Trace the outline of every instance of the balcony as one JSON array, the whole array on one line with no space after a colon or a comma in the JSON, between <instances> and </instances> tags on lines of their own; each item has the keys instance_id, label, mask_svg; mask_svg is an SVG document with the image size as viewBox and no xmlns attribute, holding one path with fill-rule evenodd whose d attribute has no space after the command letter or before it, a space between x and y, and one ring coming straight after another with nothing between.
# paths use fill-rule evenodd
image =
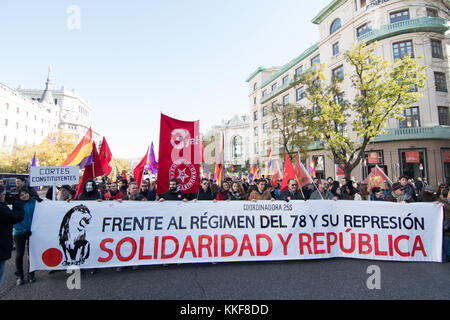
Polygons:
<instances>
[{"instance_id":1,"label":"balcony","mask_svg":"<svg viewBox=\"0 0 450 320\"><path fill-rule=\"evenodd\" d=\"M416 127L412 128L390 129L386 129L387 134L383 134L374 138L372 141L376 143L381 142L397 141L412 140L450 140L450 126L434 126L432 127Z\"/></svg>"},{"instance_id":2,"label":"balcony","mask_svg":"<svg viewBox=\"0 0 450 320\"><path fill-rule=\"evenodd\" d=\"M387 38L406 33L419 32L435 32L444 34L450 27L447 20L441 18L433 17L422 17L420 18L412 19L381 26L381 27L372 31L366 33L357 38L358 42L365 42L369 43Z\"/></svg>"}]
</instances>

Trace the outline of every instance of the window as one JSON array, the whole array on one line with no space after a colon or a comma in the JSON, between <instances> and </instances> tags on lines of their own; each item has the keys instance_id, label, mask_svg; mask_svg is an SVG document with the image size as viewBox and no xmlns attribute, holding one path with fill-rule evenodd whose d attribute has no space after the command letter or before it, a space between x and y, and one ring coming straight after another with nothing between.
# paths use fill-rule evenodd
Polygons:
<instances>
[{"instance_id":1,"label":"window","mask_svg":"<svg viewBox=\"0 0 450 320\"><path fill-rule=\"evenodd\" d=\"M305 96L305 91L304 87L303 87L296 89L296 100L298 101L304 98Z\"/></svg>"},{"instance_id":2,"label":"window","mask_svg":"<svg viewBox=\"0 0 450 320\"><path fill-rule=\"evenodd\" d=\"M398 42L393 44L393 51L394 59L402 59L407 55L408 55L412 58L414 58L413 45L411 40L407 40L407 41Z\"/></svg>"},{"instance_id":3,"label":"window","mask_svg":"<svg viewBox=\"0 0 450 320\"><path fill-rule=\"evenodd\" d=\"M265 89L262 94L262 97L265 97L267 94L267 89Z\"/></svg>"},{"instance_id":4,"label":"window","mask_svg":"<svg viewBox=\"0 0 450 320\"><path fill-rule=\"evenodd\" d=\"M334 81L338 80L343 80L344 78L344 70L343 65L340 66L332 70L332 80Z\"/></svg>"},{"instance_id":5,"label":"window","mask_svg":"<svg viewBox=\"0 0 450 320\"><path fill-rule=\"evenodd\" d=\"M324 156L320 156L312 156L312 161L313 159L316 175L316 177L320 179L325 179L325 171L324 160Z\"/></svg>"},{"instance_id":6,"label":"window","mask_svg":"<svg viewBox=\"0 0 450 320\"><path fill-rule=\"evenodd\" d=\"M268 123L264 123L262 129L263 127L263 133L268 133Z\"/></svg>"},{"instance_id":7,"label":"window","mask_svg":"<svg viewBox=\"0 0 450 320\"><path fill-rule=\"evenodd\" d=\"M277 88L277 83L274 83L273 85L272 83L271 90L272 88L272 92L276 90Z\"/></svg>"},{"instance_id":8,"label":"window","mask_svg":"<svg viewBox=\"0 0 450 320\"><path fill-rule=\"evenodd\" d=\"M253 86L253 90L256 90L258 88L258 84L256 81Z\"/></svg>"},{"instance_id":9,"label":"window","mask_svg":"<svg viewBox=\"0 0 450 320\"><path fill-rule=\"evenodd\" d=\"M427 162L426 149L400 149L399 152L400 166L401 164L400 171L400 175L405 175L411 178L416 179L419 177L423 178L423 177L427 176Z\"/></svg>"},{"instance_id":10,"label":"window","mask_svg":"<svg viewBox=\"0 0 450 320\"><path fill-rule=\"evenodd\" d=\"M288 103L289 105L289 94L283 97L283 104L285 107Z\"/></svg>"},{"instance_id":11,"label":"window","mask_svg":"<svg viewBox=\"0 0 450 320\"><path fill-rule=\"evenodd\" d=\"M265 106L263 108L263 117L264 117L268 115L268 108L269 107Z\"/></svg>"},{"instance_id":12,"label":"window","mask_svg":"<svg viewBox=\"0 0 450 320\"><path fill-rule=\"evenodd\" d=\"M254 136L258 136L258 127L254 127Z\"/></svg>"},{"instance_id":13,"label":"window","mask_svg":"<svg viewBox=\"0 0 450 320\"><path fill-rule=\"evenodd\" d=\"M6 126L8 126L8 119L5 119L4 124Z\"/></svg>"},{"instance_id":14,"label":"window","mask_svg":"<svg viewBox=\"0 0 450 320\"><path fill-rule=\"evenodd\" d=\"M233 157L241 157L242 155L242 145L243 147L242 141L242 137L240 136L235 136L232 141L233 147Z\"/></svg>"},{"instance_id":15,"label":"window","mask_svg":"<svg viewBox=\"0 0 450 320\"><path fill-rule=\"evenodd\" d=\"M254 146L254 153L257 154L259 153L259 148L258 143L255 143Z\"/></svg>"},{"instance_id":16,"label":"window","mask_svg":"<svg viewBox=\"0 0 450 320\"><path fill-rule=\"evenodd\" d=\"M20 123L16 122L16 129L19 129L19 124Z\"/></svg>"},{"instance_id":17,"label":"window","mask_svg":"<svg viewBox=\"0 0 450 320\"><path fill-rule=\"evenodd\" d=\"M443 43L439 40L431 39L432 57L434 58L438 58L443 59L442 44Z\"/></svg>"},{"instance_id":18,"label":"window","mask_svg":"<svg viewBox=\"0 0 450 320\"><path fill-rule=\"evenodd\" d=\"M299 66L301 67L298 67L295 71L296 76L299 76L303 71L303 66Z\"/></svg>"},{"instance_id":19,"label":"window","mask_svg":"<svg viewBox=\"0 0 450 320\"><path fill-rule=\"evenodd\" d=\"M331 25L330 30L330 34L332 34L337 31L337 30L341 28L341 20L338 18L334 20Z\"/></svg>"},{"instance_id":20,"label":"window","mask_svg":"<svg viewBox=\"0 0 450 320\"><path fill-rule=\"evenodd\" d=\"M256 105L256 97L254 97L253 100L254 105Z\"/></svg>"},{"instance_id":21,"label":"window","mask_svg":"<svg viewBox=\"0 0 450 320\"><path fill-rule=\"evenodd\" d=\"M313 66L315 64L320 64L320 55L318 55L314 57L311 59L311 66Z\"/></svg>"},{"instance_id":22,"label":"window","mask_svg":"<svg viewBox=\"0 0 450 320\"><path fill-rule=\"evenodd\" d=\"M427 16L430 17L438 17L438 11L436 9L430 8L425 9L427 10Z\"/></svg>"},{"instance_id":23,"label":"window","mask_svg":"<svg viewBox=\"0 0 450 320\"><path fill-rule=\"evenodd\" d=\"M278 123L277 119L274 119L272 122L272 128L274 129L278 129Z\"/></svg>"},{"instance_id":24,"label":"window","mask_svg":"<svg viewBox=\"0 0 450 320\"><path fill-rule=\"evenodd\" d=\"M287 84L289 81L289 75L285 75L287 76L283 77L282 82L283 85Z\"/></svg>"},{"instance_id":25,"label":"window","mask_svg":"<svg viewBox=\"0 0 450 320\"><path fill-rule=\"evenodd\" d=\"M360 0L360 6L361 8L365 6L366 6L366 0Z\"/></svg>"},{"instance_id":26,"label":"window","mask_svg":"<svg viewBox=\"0 0 450 320\"><path fill-rule=\"evenodd\" d=\"M367 23L357 28L357 37L359 37L367 33L372 31L372 27L371 23Z\"/></svg>"},{"instance_id":27,"label":"window","mask_svg":"<svg viewBox=\"0 0 450 320\"><path fill-rule=\"evenodd\" d=\"M10 104L6 103L6 109L9 110L9 105Z\"/></svg>"},{"instance_id":28,"label":"window","mask_svg":"<svg viewBox=\"0 0 450 320\"><path fill-rule=\"evenodd\" d=\"M436 91L447 92L447 87L445 74L440 72L434 72L435 81Z\"/></svg>"},{"instance_id":29,"label":"window","mask_svg":"<svg viewBox=\"0 0 450 320\"><path fill-rule=\"evenodd\" d=\"M439 125L446 125L446 126L450 125L450 122L449 107L445 107L439 106L438 109Z\"/></svg>"},{"instance_id":30,"label":"window","mask_svg":"<svg viewBox=\"0 0 450 320\"><path fill-rule=\"evenodd\" d=\"M403 115L405 118L404 120L400 122L400 128L420 127L419 107L410 107L412 108L408 108L403 111Z\"/></svg>"},{"instance_id":31,"label":"window","mask_svg":"<svg viewBox=\"0 0 450 320\"><path fill-rule=\"evenodd\" d=\"M332 45L332 48L333 56L337 55L339 52L339 42L336 42L336 43Z\"/></svg>"},{"instance_id":32,"label":"window","mask_svg":"<svg viewBox=\"0 0 450 320\"><path fill-rule=\"evenodd\" d=\"M255 111L254 114L254 121L258 120L258 111Z\"/></svg>"},{"instance_id":33,"label":"window","mask_svg":"<svg viewBox=\"0 0 450 320\"><path fill-rule=\"evenodd\" d=\"M390 14L390 23L393 23L402 21L409 20L409 10L401 10L403 11L399 11L391 13Z\"/></svg>"}]
</instances>

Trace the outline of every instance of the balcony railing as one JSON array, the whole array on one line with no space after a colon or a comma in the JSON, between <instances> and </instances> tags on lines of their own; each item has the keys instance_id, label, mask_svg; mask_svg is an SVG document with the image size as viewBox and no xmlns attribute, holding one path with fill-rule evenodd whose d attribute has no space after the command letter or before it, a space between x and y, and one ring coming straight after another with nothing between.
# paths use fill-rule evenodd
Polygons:
<instances>
[{"instance_id":1,"label":"balcony railing","mask_svg":"<svg viewBox=\"0 0 450 320\"><path fill-rule=\"evenodd\" d=\"M374 138L373 142L385 142L389 141L410 140L422 140L426 139L441 140L450 140L450 126L436 126L432 127L416 127L410 128L390 129L386 129L387 133Z\"/></svg>"},{"instance_id":2,"label":"balcony railing","mask_svg":"<svg viewBox=\"0 0 450 320\"><path fill-rule=\"evenodd\" d=\"M397 35L405 33L416 32L432 32L445 33L450 27L447 20L441 18L433 17L420 17L422 18L411 19L397 22L382 26L378 28L359 36L357 40L360 42L367 42L369 43L375 41L380 40Z\"/></svg>"}]
</instances>

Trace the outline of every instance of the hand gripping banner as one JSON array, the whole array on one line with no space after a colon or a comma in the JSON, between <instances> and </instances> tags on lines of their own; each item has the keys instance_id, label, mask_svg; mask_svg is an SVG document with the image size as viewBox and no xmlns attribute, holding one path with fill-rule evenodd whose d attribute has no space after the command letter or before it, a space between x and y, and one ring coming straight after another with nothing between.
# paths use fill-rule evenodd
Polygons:
<instances>
[{"instance_id":1,"label":"hand gripping banner","mask_svg":"<svg viewBox=\"0 0 450 320\"><path fill-rule=\"evenodd\" d=\"M278 201L190 202L96 202L92 201L52 202L45 201L36 205L32 226L32 234L30 242L30 258L31 270L65 269L71 266L90 268L179 263L223 262L317 259L339 257L377 260L441 262L443 209L440 205L430 203L399 204L387 202L318 200L282 202Z\"/></svg>"}]
</instances>

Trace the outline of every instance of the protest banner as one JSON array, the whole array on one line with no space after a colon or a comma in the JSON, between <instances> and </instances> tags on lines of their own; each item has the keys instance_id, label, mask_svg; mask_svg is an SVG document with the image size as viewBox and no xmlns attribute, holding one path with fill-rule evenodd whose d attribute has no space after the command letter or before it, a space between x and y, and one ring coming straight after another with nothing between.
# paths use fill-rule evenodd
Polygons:
<instances>
[{"instance_id":1,"label":"protest banner","mask_svg":"<svg viewBox=\"0 0 450 320\"><path fill-rule=\"evenodd\" d=\"M35 166L30 168L30 186L42 186L63 185L78 184L79 180L79 166L63 167L51 167Z\"/></svg>"},{"instance_id":2,"label":"protest banner","mask_svg":"<svg viewBox=\"0 0 450 320\"><path fill-rule=\"evenodd\" d=\"M30 270L64 269L72 265L82 268L90 268L181 263L258 261L315 259L339 257L377 260L441 262L443 209L440 205L429 203L401 204L386 202L317 200L309 201L273 202L269 201L249 202L245 201L225 202L132 202L45 202L37 203L31 230L30 249Z\"/></svg>"}]
</instances>

